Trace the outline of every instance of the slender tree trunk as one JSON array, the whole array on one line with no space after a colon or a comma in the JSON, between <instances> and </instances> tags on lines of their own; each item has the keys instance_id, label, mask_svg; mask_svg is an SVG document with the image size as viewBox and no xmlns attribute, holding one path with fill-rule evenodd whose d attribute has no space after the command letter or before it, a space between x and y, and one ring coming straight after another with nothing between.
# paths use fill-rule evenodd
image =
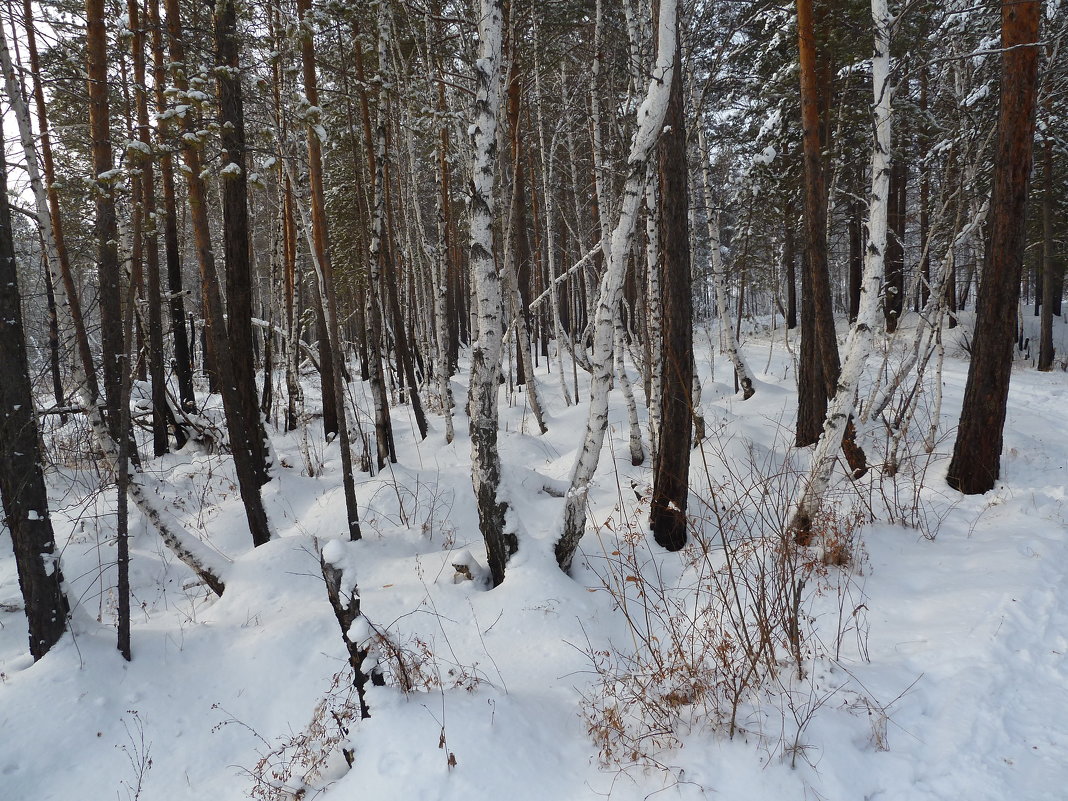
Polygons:
<instances>
[{"instance_id":1,"label":"slender tree trunk","mask_svg":"<svg viewBox=\"0 0 1068 801\"><path fill-rule=\"evenodd\" d=\"M826 414L827 398L832 395L839 367L828 274L826 233L827 199L823 160L821 109L828 100L825 95L831 90L821 78L828 76L827 65L821 63L814 19L813 0L797 0L804 172L804 251L801 307L801 327L802 349L798 375L799 401L796 441L800 447L817 442Z\"/></svg>"},{"instance_id":2,"label":"slender tree trunk","mask_svg":"<svg viewBox=\"0 0 1068 801\"><path fill-rule=\"evenodd\" d=\"M1053 255L1054 242L1053 237L1053 148L1051 136L1048 131L1044 134L1041 220L1042 236L1041 273L1042 277L1041 290L1040 344L1037 370L1048 371L1052 370L1055 353L1053 342L1054 295L1057 285ZM1052 104L1047 97L1047 108Z\"/></svg>"},{"instance_id":3,"label":"slender tree trunk","mask_svg":"<svg viewBox=\"0 0 1068 801\"><path fill-rule=\"evenodd\" d=\"M53 395L57 408L63 408L66 404L60 364L60 338L59 325L55 294L52 277L45 257L44 273L48 314L49 348L49 359L53 390ZM64 413L60 413L61 424L66 424L68 416Z\"/></svg>"},{"instance_id":4,"label":"slender tree trunk","mask_svg":"<svg viewBox=\"0 0 1068 801\"><path fill-rule=\"evenodd\" d=\"M239 414L244 424L238 440L231 431L231 445L235 459L247 458L256 481L262 486L269 482L269 448L255 391L255 373L253 361L252 304L252 279L247 189L248 185L244 115L240 59L240 37L235 0L219 0L215 7L216 75L220 106L221 142L224 151L222 177L223 233L227 311L226 334L234 381L241 406Z\"/></svg>"},{"instance_id":5,"label":"slender tree trunk","mask_svg":"<svg viewBox=\"0 0 1068 801\"><path fill-rule=\"evenodd\" d=\"M900 144L897 156L892 162L890 178L888 223L889 231L886 253L886 281L884 303L884 314L887 333L893 333L896 329L904 308L905 283L904 270L904 246L905 222L903 198L906 191L907 167L903 160Z\"/></svg>"},{"instance_id":6,"label":"slender tree trunk","mask_svg":"<svg viewBox=\"0 0 1068 801\"><path fill-rule=\"evenodd\" d=\"M918 312L927 305L931 287L930 237L931 233L930 208L931 200L931 169L926 158L922 158L920 164L920 240L922 252L920 267L921 277L916 309ZM919 144L921 153L927 154L931 143L930 130L927 120L928 106L928 87L929 83L928 68L925 64L921 69L920 84L920 111L922 120L919 133Z\"/></svg>"},{"instance_id":7,"label":"slender tree trunk","mask_svg":"<svg viewBox=\"0 0 1068 801\"><path fill-rule=\"evenodd\" d=\"M631 142L626 179L617 223L612 233L609 252L605 254L606 265L596 304L591 357L591 399L583 442L574 466L565 504L563 532L555 547L557 561L563 570L568 571L585 528L587 497L590 483L597 468L608 422L608 404L612 378L615 325L627 259L644 190L648 160L662 128L668 104L674 63L676 27L676 0L662 0L660 4L658 31L658 58L638 120L638 127ZM687 435L684 446L689 449L689 440Z\"/></svg>"},{"instance_id":8,"label":"slender tree trunk","mask_svg":"<svg viewBox=\"0 0 1068 801\"><path fill-rule=\"evenodd\" d=\"M1036 0L1002 1L1002 76L999 123L990 209L992 217L976 314L976 328L964 399L953 456L946 476L950 486L966 494L980 494L992 489L1000 474L1000 460L1013 353L1025 240L1027 197L1034 139L1039 30L1041 3Z\"/></svg>"},{"instance_id":9,"label":"slender tree trunk","mask_svg":"<svg viewBox=\"0 0 1068 801\"><path fill-rule=\"evenodd\" d=\"M159 0L149 0L149 10L157 118L157 138L160 144L160 174L163 196L163 235L169 294L169 310L173 343L175 373L178 380L179 400L182 408L188 411L195 409L193 377L192 345L187 331L178 225L173 159L171 152L169 108L165 92L167 69L163 44L163 31L159 11Z\"/></svg>"},{"instance_id":10,"label":"slender tree trunk","mask_svg":"<svg viewBox=\"0 0 1068 801\"><path fill-rule=\"evenodd\" d=\"M65 633L69 608L63 590L63 579L47 503L47 492L42 470L43 456L39 448L39 439L25 341L8 196L4 153L0 150L0 286L6 287L0 294L0 374L5 378L0 384L0 492L6 525L10 532L28 624L30 653L38 661Z\"/></svg>"},{"instance_id":11,"label":"slender tree trunk","mask_svg":"<svg viewBox=\"0 0 1068 801\"><path fill-rule=\"evenodd\" d=\"M849 319L851 323L856 321L859 310L864 258L863 245L864 203L859 198L849 205L848 229L849 251Z\"/></svg>"},{"instance_id":12,"label":"slender tree trunk","mask_svg":"<svg viewBox=\"0 0 1068 801\"><path fill-rule=\"evenodd\" d=\"M370 106L364 73L362 51L358 45L355 49L357 75L366 143L369 173L374 177L372 205L372 225L368 266L368 283L365 295L365 317L368 328L369 377L375 417L377 465L380 470L388 461L395 462L396 458L383 364L383 344L384 328L381 301L381 275L384 256L386 226L385 195L385 122L384 97L380 98L377 125L372 133ZM385 37L389 33L384 27L384 9L380 9L383 18L378 27L380 60L386 51Z\"/></svg>"},{"instance_id":13,"label":"slender tree trunk","mask_svg":"<svg viewBox=\"0 0 1068 801\"><path fill-rule=\"evenodd\" d=\"M153 425L153 452L157 458L168 451L167 425L171 415L166 393L166 381L163 359L162 308L157 230L155 208L155 176L148 108L145 54L145 27L142 23L139 4L136 0L128 0L127 13L133 35L131 39L137 124L137 138L140 144L136 163L140 170L141 195L140 202L146 237L144 251L149 342L148 365L152 389Z\"/></svg>"},{"instance_id":14,"label":"slender tree trunk","mask_svg":"<svg viewBox=\"0 0 1068 801\"><path fill-rule=\"evenodd\" d=\"M795 216L792 206L788 206L785 216L783 258L785 263L786 298L787 304L785 319L786 329L791 330L796 329L798 324L797 309L796 246L795 229Z\"/></svg>"},{"instance_id":15,"label":"slender tree trunk","mask_svg":"<svg viewBox=\"0 0 1068 801\"><path fill-rule=\"evenodd\" d=\"M327 345L331 336L329 314L326 307L333 302L334 293L332 269L330 265L326 223L325 194L322 166L322 145L317 128L319 124L318 117L313 115L308 121L307 139L308 161L308 176L310 188L313 241L317 261L325 271L325 285L320 284L320 303L316 311L320 330L320 369L324 431L328 438L339 433L340 417L344 410L338 406L339 401L334 390L334 371L343 369L340 363L344 356ZM302 71L304 94L311 109L320 109L313 32L306 16L311 9L311 0L297 0L297 12L303 29L300 34Z\"/></svg>"},{"instance_id":16,"label":"slender tree trunk","mask_svg":"<svg viewBox=\"0 0 1068 801\"><path fill-rule=\"evenodd\" d=\"M95 203L95 237L106 419L112 437L117 441L123 434L118 427L121 374L120 364L123 351L120 270L117 247L118 231L113 184L115 180L109 114L107 59L107 43L104 0L86 0L86 41L90 131Z\"/></svg>"}]
</instances>

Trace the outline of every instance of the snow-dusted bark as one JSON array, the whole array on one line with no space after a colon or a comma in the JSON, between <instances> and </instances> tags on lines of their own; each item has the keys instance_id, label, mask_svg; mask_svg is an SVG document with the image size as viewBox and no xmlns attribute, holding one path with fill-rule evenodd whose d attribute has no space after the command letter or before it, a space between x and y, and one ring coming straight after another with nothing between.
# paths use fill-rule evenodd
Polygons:
<instances>
[{"instance_id":1,"label":"snow-dusted bark","mask_svg":"<svg viewBox=\"0 0 1068 801\"><path fill-rule=\"evenodd\" d=\"M726 278L726 271L721 252L719 214L714 211L708 153L703 126L698 126L699 145L702 162L702 175L703 189L717 313L721 334L728 357L734 367L745 400L751 398L755 392L753 376L740 352L738 342L731 324L727 307Z\"/></svg>"},{"instance_id":2,"label":"snow-dusted bark","mask_svg":"<svg viewBox=\"0 0 1068 801\"><path fill-rule=\"evenodd\" d=\"M591 358L591 400L583 442L573 469L565 506L562 536L554 548L561 569L568 570L585 528L586 502L590 484L597 467L608 421L608 401L612 382L615 324L625 273L626 257L630 250L639 208L643 197L648 159L663 124L670 93L676 32L676 0L661 0L658 30L658 57L646 95L637 112L637 129L633 137L628 158L628 170L617 222L605 255L606 266L596 303Z\"/></svg>"},{"instance_id":3,"label":"snow-dusted bark","mask_svg":"<svg viewBox=\"0 0 1068 801\"><path fill-rule=\"evenodd\" d=\"M527 318L522 309L522 297L520 292L514 259L506 255L504 267L507 291L512 300L512 308L515 309L514 326L513 330L519 354L519 362L525 379L524 384L528 403L540 433L545 434L548 430L545 422L529 347L524 343L529 343L530 339L527 324Z\"/></svg>"},{"instance_id":4,"label":"snow-dusted bark","mask_svg":"<svg viewBox=\"0 0 1068 801\"><path fill-rule=\"evenodd\" d=\"M652 462L656 464L660 434L663 370L662 347L663 329L659 256L659 238L657 200L657 188L654 173L651 169L647 181L645 198L646 214L646 246L645 250L647 283L646 287L648 312L646 321L649 352L646 362L647 376L646 380L649 436L652 449Z\"/></svg>"},{"instance_id":5,"label":"snow-dusted bark","mask_svg":"<svg viewBox=\"0 0 1068 801\"><path fill-rule=\"evenodd\" d=\"M178 520L164 510L156 499L162 497L161 484L136 468L132 471L126 492L149 524L157 529L164 544L217 594L222 594L225 587L223 578L230 563L228 559L205 545L194 533L186 530ZM40 230L44 238L51 270L58 260L54 261L56 247L44 185L38 167L29 111L13 71L5 37L0 34L0 64L4 72L6 90L19 130ZM82 352L73 363L74 380L97 444L117 474L119 463L119 448L104 419L96 386L87 376L95 374L95 366L87 353ZM63 326L73 327L65 280L54 280L58 309L65 311Z\"/></svg>"},{"instance_id":6,"label":"snow-dusted bark","mask_svg":"<svg viewBox=\"0 0 1068 801\"><path fill-rule=\"evenodd\" d=\"M448 199L447 176L446 168L448 136L448 121L442 120L438 156L435 160L436 179L439 189L436 195L436 238L432 263L434 278L433 292L434 298L434 342L438 363L436 370L439 397L445 422L447 443L451 443L455 437L453 415L454 400L452 393L448 354L449 339L447 302L448 298L448 232L446 203ZM439 97L443 111L444 98L442 93Z\"/></svg>"},{"instance_id":7,"label":"snow-dusted bark","mask_svg":"<svg viewBox=\"0 0 1068 801\"><path fill-rule=\"evenodd\" d=\"M471 130L473 187L470 210L470 268L476 295L478 335L472 347L469 404L472 451L472 482L478 508L480 526L487 548L487 556L494 586L504 581L506 560L519 549L516 534L506 529L507 503L498 497L501 469L498 448L498 388L501 368L503 315L501 278L495 263L493 229L496 214L495 183L498 167L497 118L501 103L500 88L503 28L502 0L480 0L478 15L478 55L475 67L476 95Z\"/></svg>"},{"instance_id":8,"label":"snow-dusted bark","mask_svg":"<svg viewBox=\"0 0 1068 801\"><path fill-rule=\"evenodd\" d=\"M926 304L920 315L921 323L916 330L912 347L906 357L887 381L878 383L872 390L861 420L875 419L883 412L915 366L929 357L946 311L946 288L955 265L955 254L958 248L967 241L984 225L987 215L988 203L984 202L964 227L960 227L960 204L958 204L958 218L955 228L959 231L948 247L936 280L932 287ZM965 186L975 180L978 164L966 171Z\"/></svg>"},{"instance_id":9,"label":"snow-dusted bark","mask_svg":"<svg viewBox=\"0 0 1068 801\"><path fill-rule=\"evenodd\" d=\"M891 19L886 0L871 0L874 40L872 63L874 110L874 140L871 165L872 186L869 206L868 245L865 254L858 316L851 329L846 347L846 355L834 395L829 404L822 434L816 446L809 472L803 484L790 525L802 542L810 537L812 522L828 486L847 425L853 412L858 384L872 347L873 333L879 318L879 291L883 276L887 241L887 219L890 173L891 89L889 84Z\"/></svg>"},{"instance_id":10,"label":"snow-dusted bark","mask_svg":"<svg viewBox=\"0 0 1068 801\"><path fill-rule=\"evenodd\" d=\"M622 320L617 317L616 330L615 359L615 369L620 388L623 394L628 415L629 439L629 449L632 465L637 466L644 462L645 456L636 404L630 380L626 372L624 337L625 333Z\"/></svg>"}]
</instances>

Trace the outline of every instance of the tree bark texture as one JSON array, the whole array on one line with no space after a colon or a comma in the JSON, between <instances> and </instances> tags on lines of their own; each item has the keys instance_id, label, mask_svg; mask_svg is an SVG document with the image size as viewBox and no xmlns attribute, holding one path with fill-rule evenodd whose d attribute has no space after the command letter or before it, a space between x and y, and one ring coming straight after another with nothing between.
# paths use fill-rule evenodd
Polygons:
<instances>
[{"instance_id":1,"label":"tree bark texture","mask_svg":"<svg viewBox=\"0 0 1068 801\"><path fill-rule=\"evenodd\" d=\"M109 116L107 43L104 0L86 0L86 42L90 132L95 203L94 233L95 237L106 419L112 436L116 441L121 435L118 426L121 373L120 361L123 350L122 331L120 268L118 258L118 232L114 193L113 155Z\"/></svg>"},{"instance_id":2,"label":"tree bark texture","mask_svg":"<svg viewBox=\"0 0 1068 801\"><path fill-rule=\"evenodd\" d=\"M693 415L693 351L692 286L688 213L689 201L681 59L681 40L678 34L678 17L676 13L671 84L663 130L659 144L661 287L663 311L663 326L660 442L654 467L654 482L650 513L650 521L656 543L671 551L681 550L687 539L687 503ZM753 393L750 381L747 392Z\"/></svg>"},{"instance_id":3,"label":"tree bark texture","mask_svg":"<svg viewBox=\"0 0 1068 801\"><path fill-rule=\"evenodd\" d=\"M4 520L10 532L28 622L30 652L35 660L42 658L65 632L68 607L62 588L63 579L48 509L38 434L24 333L10 213L7 197L6 163L0 151L0 285L5 289L0 295L0 405L0 499L3 503Z\"/></svg>"},{"instance_id":4,"label":"tree bark texture","mask_svg":"<svg viewBox=\"0 0 1068 801\"><path fill-rule=\"evenodd\" d=\"M478 15L478 58L475 71L476 93L472 128L473 190L470 215L471 237L470 247L471 271L475 284L478 321L478 336L472 348L469 398L470 432L472 447L472 482L493 585L497 586L504 580L506 562L518 549L518 537L507 525L508 504L498 496L501 472L498 444L498 391L501 371L503 298L501 277L495 262L493 228L496 218L495 181L498 170L497 119L501 104L500 91L503 27L502 0L481 0Z\"/></svg>"},{"instance_id":5,"label":"tree bark texture","mask_svg":"<svg viewBox=\"0 0 1068 801\"><path fill-rule=\"evenodd\" d=\"M1039 29L1041 4L1036 0L1002 1L1002 80L993 185L990 207L990 228L976 313L976 326L967 383L954 451L947 475L948 485L966 494L981 494L992 489L1000 474L1000 459L1013 354L1025 241L1027 199L1034 140Z\"/></svg>"},{"instance_id":6,"label":"tree bark texture","mask_svg":"<svg viewBox=\"0 0 1068 801\"><path fill-rule=\"evenodd\" d=\"M269 449L256 395L252 332L252 283L247 196L248 184L243 99L240 70L240 37L235 0L219 0L215 10L216 71L219 100L223 154L222 182L223 241L227 316L226 321L227 347L230 353L233 380L241 406L240 413L244 425L237 438L231 430L230 441L236 460L239 451L246 452L255 480L261 487L270 481L268 465ZM265 372L270 373L270 366L265 364Z\"/></svg>"}]
</instances>

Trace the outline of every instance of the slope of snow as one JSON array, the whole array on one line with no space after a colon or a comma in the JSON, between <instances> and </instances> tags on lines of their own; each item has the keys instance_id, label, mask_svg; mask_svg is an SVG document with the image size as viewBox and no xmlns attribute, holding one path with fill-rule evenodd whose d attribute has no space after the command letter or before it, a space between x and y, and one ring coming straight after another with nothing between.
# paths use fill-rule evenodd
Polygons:
<instances>
[{"instance_id":1,"label":"slope of snow","mask_svg":"<svg viewBox=\"0 0 1068 801\"><path fill-rule=\"evenodd\" d=\"M114 647L113 492L91 495L92 475L53 471L53 513L74 608L71 633L39 664L31 665L8 534L0 534L0 797L15 799L239 799L257 790L252 774L262 756L307 727L324 695L333 694L322 730L353 750L351 771L335 751L304 797L382 801L506 796L514 801L601 798L862 799L1056 799L1068 780L1068 595L1068 536L1065 507L1068 435L1062 421L1068 380L1062 371L1040 375L1022 360L1013 374L1002 481L986 496L961 497L943 484L953 434L942 436L930 461L914 442L908 464L925 471L925 485L917 491L907 469L895 481L877 470L853 492L838 473L841 516L861 496L861 510L894 496L907 509L918 504L917 529L880 521L863 526L850 568L818 568L807 577L800 608L810 631L802 677L785 661L777 677L739 704L737 736L703 710L680 710L679 747L651 751L662 767L601 765L583 714L604 691L591 652L634 653L634 633L618 607L642 610L641 592L659 587L688 603L701 564L722 564L715 546L706 561L695 545L678 555L663 553L642 535L651 471L629 463L625 408L614 392L604 455L590 496L589 525L571 578L557 571L553 555L566 485L585 420L585 406L565 406L543 364L536 371L544 393L549 433L540 438L520 394L501 393L503 482L522 534L504 585L490 593L478 579L485 562L469 480L470 446L459 408L456 441L447 446L439 425L420 443L405 407L393 410L400 463L357 482L364 541L341 545L357 569L364 612L404 655L409 694L400 691L401 672L381 649L389 686L368 691L372 717L339 734L329 710L342 708L348 661L320 576L317 547L346 531L337 449L312 436L313 457L326 467L317 479L305 476L298 435L272 435L283 465L264 496L279 539L253 551L227 460L188 449L148 465L167 483L170 506L234 561L224 597L215 599L132 517L133 663L124 664ZM749 334L745 354L757 375L757 395L744 403L734 393L728 360L706 348L698 357L709 440L694 460L692 512L712 547L720 533L711 522L710 485L721 501L755 489L788 498L810 451L789 451L796 399L792 362L780 331ZM955 426L967 365L951 347L946 363L942 431ZM886 432L879 423L864 434L870 460L876 461ZM294 788L304 771L268 756L271 768ZM477 581L455 581L454 563L470 558ZM733 525L750 530L755 518L739 515ZM357 404L370 407L356 384Z\"/></svg>"}]
</instances>

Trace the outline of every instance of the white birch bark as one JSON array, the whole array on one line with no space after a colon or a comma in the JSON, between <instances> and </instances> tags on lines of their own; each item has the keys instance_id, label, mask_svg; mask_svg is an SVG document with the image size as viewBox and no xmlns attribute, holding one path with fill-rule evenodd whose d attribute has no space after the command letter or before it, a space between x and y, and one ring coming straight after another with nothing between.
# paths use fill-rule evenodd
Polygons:
<instances>
[{"instance_id":1,"label":"white birch bark","mask_svg":"<svg viewBox=\"0 0 1068 801\"><path fill-rule=\"evenodd\" d=\"M493 228L496 215L495 184L497 173L497 119L501 103L503 13L501 0L480 0L478 15L478 52L475 67L476 94L471 132L473 189L470 210L470 269L475 289L478 325L478 336L472 347L469 401L472 454L472 483L478 507L480 526L486 544L488 561L494 587L504 580L506 561L519 548L516 533L506 530L507 503L498 497L501 469L498 447L498 388L501 370L503 314L501 278L495 263Z\"/></svg>"},{"instance_id":2,"label":"white birch bark","mask_svg":"<svg viewBox=\"0 0 1068 801\"><path fill-rule=\"evenodd\" d=\"M630 380L626 372L624 338L625 333L621 318L617 318L615 350L615 369L620 388L623 394L628 415L629 433L629 449L632 466L639 466L644 462L645 456L636 404Z\"/></svg>"},{"instance_id":3,"label":"white birch bark","mask_svg":"<svg viewBox=\"0 0 1068 801\"><path fill-rule=\"evenodd\" d=\"M453 415L454 400L452 393L447 353L448 333L447 306L447 239L446 210L443 204L441 188L446 180L440 160L446 156L443 152L435 162L436 179L439 187L436 202L436 239L433 259L435 324L434 339L435 349L438 361L437 370L438 390L446 427L445 441L450 444L455 437Z\"/></svg>"},{"instance_id":4,"label":"white birch bark","mask_svg":"<svg viewBox=\"0 0 1068 801\"><path fill-rule=\"evenodd\" d=\"M847 425L854 410L855 397L860 377L872 348L873 333L879 322L879 292L885 266L890 165L891 109L891 89L889 83L891 19L886 0L871 0L874 40L872 64L874 111L874 140L871 165L872 187L869 206L868 243L865 254L858 316L851 329L846 347L846 354L834 396L829 403L823 432L816 446L809 472L803 484L790 525L790 530L807 535L828 486Z\"/></svg>"},{"instance_id":5,"label":"white birch bark","mask_svg":"<svg viewBox=\"0 0 1068 801\"><path fill-rule=\"evenodd\" d=\"M612 381L615 326L625 271L626 256L630 250L639 208L643 195L648 159L662 128L668 103L672 76L676 26L676 0L661 0L658 30L658 57L646 96L637 112L637 129L632 139L628 161L628 171L617 223L612 233L610 247L605 250L606 267L596 304L591 361L591 398L584 439L574 466L565 505L562 535L555 548L558 563L565 571L569 570L574 554L585 528L586 502L590 484L598 464L608 421L608 402Z\"/></svg>"},{"instance_id":6,"label":"white birch bark","mask_svg":"<svg viewBox=\"0 0 1068 801\"><path fill-rule=\"evenodd\" d=\"M130 471L126 494L149 523L156 528L163 542L177 558L188 566L215 592L221 595L225 588L224 577L231 562L224 556L209 548L177 519L151 499L162 497L162 484L129 464ZM54 232L43 181L40 173L29 111L13 67L5 34L0 29L0 67L3 71L6 91L16 118L41 234L44 241L49 270L52 274L57 310L62 310L64 328L70 330L74 325L64 282L59 274L59 262ZM112 437L102 414L99 398L93 396L86 375L95 369L95 365L82 363L77 357L73 362L74 378L96 442L117 475L122 467L119 446Z\"/></svg>"},{"instance_id":7,"label":"white birch bark","mask_svg":"<svg viewBox=\"0 0 1068 801\"><path fill-rule=\"evenodd\" d=\"M755 389L752 374L742 356L730 317L727 305L726 278L726 269L723 263L720 240L719 214L709 210L707 223L718 321L719 321L721 341L738 377L738 381L743 393L743 400L747 400L755 394ZM705 179L706 205L709 199L706 165Z\"/></svg>"}]
</instances>

